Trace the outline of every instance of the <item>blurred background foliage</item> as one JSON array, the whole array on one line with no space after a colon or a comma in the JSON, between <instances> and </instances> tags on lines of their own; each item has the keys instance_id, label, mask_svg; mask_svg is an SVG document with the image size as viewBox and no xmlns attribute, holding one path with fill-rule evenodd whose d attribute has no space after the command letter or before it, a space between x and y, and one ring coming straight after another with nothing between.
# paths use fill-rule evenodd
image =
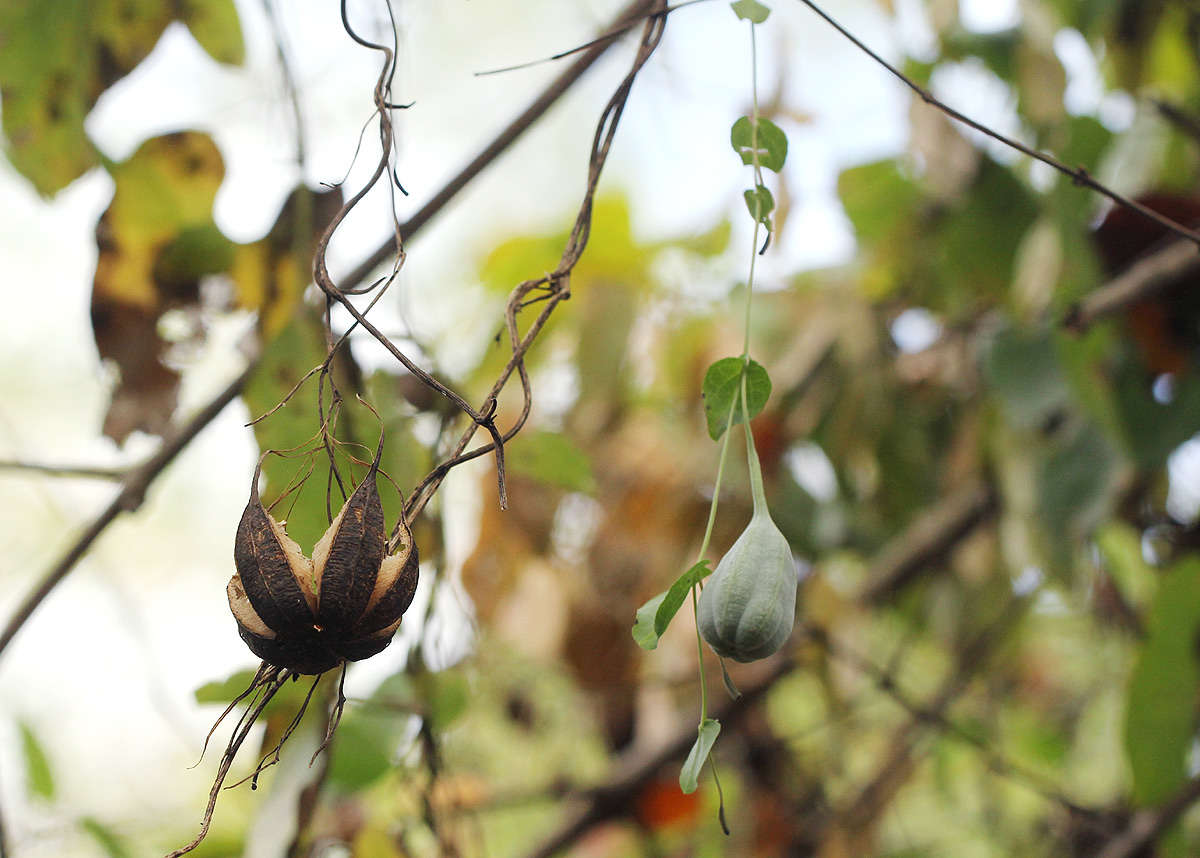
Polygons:
<instances>
[{"instance_id":1,"label":"blurred background foliage","mask_svg":"<svg viewBox=\"0 0 1200 858\"><path fill-rule=\"evenodd\" d=\"M1195 792L1200 576L1196 433L1200 428L1200 315L1194 275L1082 331L1064 324L1076 304L1168 238L1057 174L961 128L914 98L908 151L841 171L836 189L858 245L852 261L834 268L787 273L754 299L753 356L771 372L773 396L753 427L773 516L791 543L803 574L796 635L776 660L731 668L746 697L730 706L716 751L731 834L721 834L711 778L695 796L680 794L675 777L695 720L698 683L693 628L685 610L653 654L640 651L629 634L636 608L690 566L703 535L718 452L706 431L699 389L708 364L741 351L741 288L729 281L730 223L650 242L633 230L637 199L611 190L596 201L589 248L573 278L572 291L529 355L535 404L532 422L508 448L508 512L496 508L494 471L474 467L479 513L435 501L415 528L426 580L467 600L469 623L452 659L437 656L436 623L406 618L406 666L351 704L328 757L305 769L320 723L298 733L263 802L243 788L224 795L214 831L197 855L236 855L269 821L286 817L290 855L547 855L1086 856L1113 849L1138 812ZM42 194L54 194L95 163L110 171L117 190L97 229L98 256L91 310L98 353L121 367L104 431L119 441L133 431L167 432L182 371L177 346L205 335L204 315L253 310L263 358L243 395L250 414L266 413L326 351L317 305L304 288L313 238L335 210L331 195L297 189L269 237L239 244L216 230L210 207L223 170L215 143L197 131L157 137L117 164L88 145L81 120L102 90L146 55L176 7L214 59L238 63L242 50L231 2L80 4L59 0L0 8L0 83L8 158ZM954 2L926 3L935 43L902 66L922 86L965 66L995 76L1016 108L1021 138L1184 221L1200 221L1200 12L1184 1L1024 0L1014 28L982 33L964 28ZM363 367L349 352L335 368L344 391L371 401L389 433L384 467L405 492L435 463L456 423L453 411L394 364ZM568 232L563 229L497 237L476 257L477 306L496 310L515 283L553 268ZM87 816L71 823L103 855L149 855L191 835L193 818L106 821ZM1069 109L1061 41L1082 42L1096 59L1115 116ZM509 357L501 337L459 345L453 372L432 369L477 402ZM294 448L315 433L312 385L254 431L261 449ZM29 802L54 805L53 737L25 722L18 727ZM713 541L714 561L742 530L752 507L741 457L732 456ZM1182 856L1200 851L1200 814L1184 810L1142 851L1102 854ZM308 490L290 508L289 531L310 546L329 520L318 490ZM272 703L262 747L270 749L304 692L298 686ZM250 679L246 672L196 690L199 704L228 702ZM346 439L373 443L376 422L350 407L340 428ZM446 534L456 515L478 531L453 564ZM268 490L278 495L297 472L296 461L270 460ZM782 235L790 191L783 175L776 236ZM501 400L501 426L518 414L515 396ZM428 357L451 347L411 337ZM383 492L390 522L400 509L395 493ZM774 17L808 13L778 0ZM710 657L709 688L722 687Z\"/></svg>"}]
</instances>

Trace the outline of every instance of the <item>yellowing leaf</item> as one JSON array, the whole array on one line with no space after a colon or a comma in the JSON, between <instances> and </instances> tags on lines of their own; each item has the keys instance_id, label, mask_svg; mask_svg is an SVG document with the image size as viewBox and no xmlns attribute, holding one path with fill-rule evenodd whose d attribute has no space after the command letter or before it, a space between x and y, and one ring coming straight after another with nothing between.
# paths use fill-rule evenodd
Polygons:
<instances>
[{"instance_id":1,"label":"yellowing leaf","mask_svg":"<svg viewBox=\"0 0 1200 858\"><path fill-rule=\"evenodd\" d=\"M158 333L160 315L172 308L193 305L198 300L200 278L226 269L231 261L232 245L211 222L212 203L223 177L223 161L210 137L197 132L181 132L151 139L142 145L129 160L111 167L117 189L97 228L98 256L91 303L93 332L101 358L113 360L120 369L120 381L105 421L104 432L120 442L135 428L158 434L165 430L174 407L179 376L162 361L167 344Z\"/></svg>"},{"instance_id":2,"label":"yellowing leaf","mask_svg":"<svg viewBox=\"0 0 1200 858\"><path fill-rule=\"evenodd\" d=\"M12 0L0 6L0 95L3 101L3 129L7 140L6 153L11 163L44 195L52 195L99 162L94 149L84 132L84 120L100 90L94 71L79 59L88 55L93 40L87 26L89 4L83 0Z\"/></svg>"},{"instance_id":3,"label":"yellowing leaf","mask_svg":"<svg viewBox=\"0 0 1200 858\"><path fill-rule=\"evenodd\" d=\"M396 845L394 837L382 829L374 827L363 827L355 837L351 854L356 858L395 858L400 855Z\"/></svg>"},{"instance_id":4,"label":"yellowing leaf","mask_svg":"<svg viewBox=\"0 0 1200 858\"><path fill-rule=\"evenodd\" d=\"M236 8L233 0L182 0L180 17L186 24L197 42L217 61L228 64L240 65L244 59L244 44Z\"/></svg>"},{"instance_id":5,"label":"yellowing leaf","mask_svg":"<svg viewBox=\"0 0 1200 858\"><path fill-rule=\"evenodd\" d=\"M230 274L235 284L237 305L259 313L259 330L268 342L289 324L305 289L311 280L311 256L317 237L342 205L341 189L317 192L298 187L287 199L269 234L259 241L237 247L232 256Z\"/></svg>"},{"instance_id":6,"label":"yellowing leaf","mask_svg":"<svg viewBox=\"0 0 1200 858\"><path fill-rule=\"evenodd\" d=\"M159 0L10 0L0 6L0 89L3 99L3 128L8 141L7 154L14 166L45 196L54 194L100 161L85 132L84 121L100 94L111 84L130 72L151 52L167 25L178 16L185 20L203 46L220 62L242 62L242 35L233 0L189 0L183 4Z\"/></svg>"}]
</instances>

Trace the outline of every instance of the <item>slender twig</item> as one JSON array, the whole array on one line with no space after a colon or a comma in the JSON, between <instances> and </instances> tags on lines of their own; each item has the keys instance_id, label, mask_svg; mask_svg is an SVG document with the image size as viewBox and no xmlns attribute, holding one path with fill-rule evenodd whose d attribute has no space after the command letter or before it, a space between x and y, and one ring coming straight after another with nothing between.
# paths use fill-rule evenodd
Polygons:
<instances>
[{"instance_id":1,"label":"slender twig","mask_svg":"<svg viewBox=\"0 0 1200 858\"><path fill-rule=\"evenodd\" d=\"M503 442L511 438L524 426L532 407L531 387L524 357L558 304L570 297L570 275L586 247L590 232L592 208L595 192L622 114L637 75L653 53L662 37L666 18L660 15L647 17L638 51L628 72L606 105L597 123L589 159L587 186L575 222L555 271L536 279L524 281L511 292L506 305L505 320L512 355L484 401L481 413L490 414L496 409L499 396L514 372L518 374L523 396L522 410L514 424L503 436L468 452L464 452L481 422L468 426L460 437L448 459L436 467L417 487L406 502L404 517L410 524L422 510L451 468L495 449L498 454L498 468L503 464L499 457ZM542 300L542 309L522 337L518 324L518 314L534 300ZM654 6L660 8L665 5L662 0L655 0Z\"/></svg>"},{"instance_id":2,"label":"slender twig","mask_svg":"<svg viewBox=\"0 0 1200 858\"><path fill-rule=\"evenodd\" d=\"M613 28L590 40L574 47L543 58L504 67L475 72L476 77L489 76L528 68L562 59L601 44L608 43L626 33L641 21L652 16L663 16L680 9L703 2L707 0L685 0L662 9L637 15L621 25Z\"/></svg>"},{"instance_id":3,"label":"slender twig","mask_svg":"<svg viewBox=\"0 0 1200 858\"><path fill-rule=\"evenodd\" d=\"M589 49L557 77L515 118L416 212L400 224L400 233L409 238L445 207L444 206L527 130L615 43L611 40L607 40ZM394 241L390 238L380 244L368 257L341 280L342 289L347 292L353 287L368 281L373 273L394 255ZM618 13L610 29L629 19L644 15L646 11L654 6L654 0L635 0Z\"/></svg>"},{"instance_id":4,"label":"slender twig","mask_svg":"<svg viewBox=\"0 0 1200 858\"><path fill-rule=\"evenodd\" d=\"M274 696L292 676L288 671L269 668L273 672L256 679L262 694L246 710L238 721L218 767L218 772L210 791L209 798L199 831L194 839L184 846L168 854L165 858L178 858L196 848L204 839L209 829L219 794L238 751L261 715Z\"/></svg>"},{"instance_id":5,"label":"slender twig","mask_svg":"<svg viewBox=\"0 0 1200 858\"><path fill-rule=\"evenodd\" d=\"M811 0L799 0L875 62L884 68L924 101L952 119L1025 155L1041 162L1070 177L1075 184L1086 187L1108 198L1119 205L1130 209L1200 247L1200 232L1195 231L1155 211L1147 206L1120 194L1094 179L1085 168L1069 166L1051 155L1032 148L1015 139L1002 134L963 114L938 99L875 52Z\"/></svg>"},{"instance_id":6,"label":"slender twig","mask_svg":"<svg viewBox=\"0 0 1200 858\"><path fill-rule=\"evenodd\" d=\"M7 470L20 470L34 472L53 477L95 479L110 481L122 481L128 473L128 468L109 468L90 466L56 465L9 460L0 461L0 471Z\"/></svg>"},{"instance_id":7,"label":"slender twig","mask_svg":"<svg viewBox=\"0 0 1200 858\"><path fill-rule=\"evenodd\" d=\"M285 32L275 9L275 0L262 0L262 5L270 27L275 44L277 60L281 70L285 92L292 112L295 129L295 159L300 171L302 184L306 161L306 138L304 117L297 79L293 71L288 55ZM302 238L307 238L307 233L300 233Z\"/></svg>"},{"instance_id":8,"label":"slender twig","mask_svg":"<svg viewBox=\"0 0 1200 858\"><path fill-rule=\"evenodd\" d=\"M1190 242L1177 240L1140 259L1119 275L1087 295L1069 310L1061 323L1066 327L1077 332L1083 332L1098 320L1115 314L1135 303L1153 297L1174 282L1200 272L1200 254Z\"/></svg>"},{"instance_id":9,"label":"slender twig","mask_svg":"<svg viewBox=\"0 0 1200 858\"><path fill-rule=\"evenodd\" d=\"M336 213L318 240L313 259L313 280L326 296L326 331L329 355L335 351L330 314L333 303L339 304L353 317L354 323L365 329L407 369L427 386L441 394L479 425L485 427L493 437L497 454L497 474L501 508L507 508L503 464L503 442L492 420L494 404L477 412L464 399L410 359L384 334L374 326L349 298L347 291L335 284L328 271L326 256L330 240L347 216L389 171L394 139L391 117L391 83L395 70L395 43L391 47L366 40L354 31L347 18L346 1L342 0L341 13L343 28L356 43L383 54L383 62L373 93L379 124L381 154L375 170L362 187ZM395 222L393 238L395 259L391 276L386 279L380 292L391 282L404 258L400 225ZM322 369L318 398L318 416L323 422L324 408L324 383L329 380L333 400L330 407L334 408L341 397L328 375L328 369ZM330 439L326 434L325 447L329 457L331 478L339 480ZM395 23L393 19L393 35L395 39Z\"/></svg>"},{"instance_id":10,"label":"slender twig","mask_svg":"<svg viewBox=\"0 0 1200 858\"><path fill-rule=\"evenodd\" d=\"M1079 804L1067 796L1055 785L1038 773L1019 764L995 749L989 740L963 727L948 717L945 712L914 700L898 685L893 671L881 667L868 658L836 640L824 629L817 626L810 626L805 629L806 635L834 658L847 664L871 679L877 689L906 711L916 721L921 721L939 728L948 736L973 747L981 754L985 763L991 771L1029 789L1042 797L1084 818L1096 816L1096 812Z\"/></svg>"},{"instance_id":11,"label":"slender twig","mask_svg":"<svg viewBox=\"0 0 1200 858\"><path fill-rule=\"evenodd\" d=\"M893 733L886 746L892 749L871 780L827 822L827 827L836 827L849 832L861 832L871 826L914 769L918 742L923 730L935 716L940 719L954 702L966 691L974 677L982 668L1004 636L1025 613L1030 603L1028 598L1015 598L1006 605L1000 616L961 649L954 669L945 677L928 703L917 708L916 713Z\"/></svg>"},{"instance_id":12,"label":"slender twig","mask_svg":"<svg viewBox=\"0 0 1200 858\"><path fill-rule=\"evenodd\" d=\"M865 603L876 604L885 601L942 558L967 535L994 516L998 508L998 498L993 486L981 481L972 483L958 490L915 518L909 527L887 544L872 563L866 575L866 584L858 598Z\"/></svg>"},{"instance_id":13,"label":"slender twig","mask_svg":"<svg viewBox=\"0 0 1200 858\"><path fill-rule=\"evenodd\" d=\"M1097 858L1130 858L1152 852L1148 848L1190 808L1200 799L1200 776L1189 780L1161 807L1141 810L1134 813L1127 827L1111 839L1097 854Z\"/></svg>"},{"instance_id":14,"label":"slender twig","mask_svg":"<svg viewBox=\"0 0 1200 858\"><path fill-rule=\"evenodd\" d=\"M628 813L636 796L664 766L683 758L696 740L695 725L689 724L653 753L619 761L616 767L619 773L606 783L586 791L587 802L560 827L545 838L540 845L530 852L528 858L549 858L562 852L594 827ZM742 696L714 713L725 727L731 727L781 679L794 669L795 663L788 659L779 659L772 664L767 672L754 684L742 689Z\"/></svg>"},{"instance_id":15,"label":"slender twig","mask_svg":"<svg viewBox=\"0 0 1200 858\"><path fill-rule=\"evenodd\" d=\"M164 442L160 449L143 464L131 470L123 480L121 489L104 510L91 522L22 602L0 634L0 655L40 604L86 553L97 538L121 513L134 511L141 506L149 486L174 458L234 399L239 395L255 367L253 363L192 418L178 432Z\"/></svg>"},{"instance_id":16,"label":"slender twig","mask_svg":"<svg viewBox=\"0 0 1200 858\"><path fill-rule=\"evenodd\" d=\"M587 191L560 263L553 274L519 285L510 296L506 316L513 355L478 411L406 356L347 299L380 261L402 252L400 238L411 225L424 223L430 203L404 224L396 224L395 235L364 264L350 274L340 286L334 283L325 266L325 249L332 234L346 214L378 180L391 148L391 129L382 106L387 97L385 77L389 80L392 57L387 47L373 44L351 34L360 44L382 52L386 58L374 96L379 113L384 154L368 184L345 205L320 239L314 259L314 279L331 303L339 303L354 319L354 324L365 329L417 378L447 399L473 420L446 461L440 464L417 486L406 505L405 518L411 523L452 468L478 456L495 451L500 507L506 507L503 445L524 425L531 408L529 381L522 359L557 304L569 297L568 277L586 245L595 189L632 82L661 37L665 5L659 0L632 3L618 18L618 22L647 17L646 32L634 66L604 110L595 135L589 167ZM443 193L455 193L459 181L466 183L497 145L506 145L555 100L607 47L608 42L593 46L448 185ZM525 400L515 425L502 434L493 423L499 396L514 371L519 375ZM527 305L526 298L532 291L546 289L544 308L523 338L518 333L516 314ZM492 442L469 452L464 452L478 427L487 429Z\"/></svg>"}]
</instances>

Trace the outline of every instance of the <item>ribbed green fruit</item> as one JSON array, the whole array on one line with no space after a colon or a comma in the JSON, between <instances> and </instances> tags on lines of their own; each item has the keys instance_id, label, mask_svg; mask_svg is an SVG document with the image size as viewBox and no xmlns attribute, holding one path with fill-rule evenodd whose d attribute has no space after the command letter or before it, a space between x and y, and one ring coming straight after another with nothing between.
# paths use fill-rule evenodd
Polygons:
<instances>
[{"instance_id":1,"label":"ribbed green fruit","mask_svg":"<svg viewBox=\"0 0 1200 858\"><path fill-rule=\"evenodd\" d=\"M763 658L779 650L791 633L794 623L797 588L797 570L789 544L772 520L764 505L756 504L756 511L747 527L721 560L702 591L698 604L699 627L702 637L717 654L743 663Z\"/></svg>"}]
</instances>

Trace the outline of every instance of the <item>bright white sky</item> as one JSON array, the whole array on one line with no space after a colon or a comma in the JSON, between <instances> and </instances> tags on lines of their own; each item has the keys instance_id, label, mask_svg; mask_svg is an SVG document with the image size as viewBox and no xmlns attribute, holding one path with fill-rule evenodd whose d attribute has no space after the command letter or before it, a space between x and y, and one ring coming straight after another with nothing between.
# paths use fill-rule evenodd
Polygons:
<instances>
[{"instance_id":1,"label":"bright white sky","mask_svg":"<svg viewBox=\"0 0 1200 858\"><path fill-rule=\"evenodd\" d=\"M91 813L136 835L140 819L197 819L213 767L187 772L213 714L190 703L195 686L254 663L235 633L225 600L234 527L244 504L256 452L240 404L227 410L157 483L144 510L117 523L0 659L0 800L20 855L86 854L87 845L63 840L62 821ZM136 461L154 444L135 436L122 451L97 436L106 401L106 371L97 364L88 319L94 224L112 192L107 176L93 172L47 203L0 162L0 252L10 284L0 334L0 457L43 462L109 464ZM602 188L624 190L634 199L635 229L647 239L686 234L732 215L737 249L716 292L739 279L747 238L740 195L746 179L728 146L728 127L749 105L749 39L723 1L689 7L672 17L662 46L636 84ZM555 64L480 79L471 73L548 55L589 38L621 3L614 0L400 3L403 48L395 97L417 105L401 115L399 173L412 198L401 202L401 217L414 210L560 70ZM261 237L296 178L291 121L260 1L238 0L249 46L244 70L214 65L182 28L172 28L145 64L103 97L86 126L101 150L121 160L154 133L188 127L212 131L225 154L227 177L215 204L218 225L238 241ZM838 169L893 154L906 144L908 97L900 87L799 4L778 1L760 41L760 94L769 101L783 80L783 103L810 122L783 122L791 143L785 175L795 202L786 230L764 262L763 288L778 288L783 273L846 261L854 246L834 193ZM564 226L578 202L594 121L631 57L628 46L611 52L562 103L410 246L396 313L430 341L443 334L452 308L471 298L475 258L504 235ZM378 59L345 39L329 0L288 0L283 20L305 107L309 183L337 180L346 171L368 104ZM0 480L7 562L0 573L0 618L7 618L32 582L111 495L110 486L4 475ZM886 57L927 49L930 36L917 0L899 0L897 25L871 0L833 0L829 11ZM54 762L62 796L55 813L28 806L18 773L15 719L34 723ZM205 402L238 368L235 343L245 320L221 326L182 391L186 408ZM345 271L388 233L385 196L357 214L335 244L331 261ZM981 30L1014 24L1016 2L964 3L964 20ZM403 661L400 643L351 676L361 690ZM347 184L352 188L374 161L368 147ZM355 20L369 21L377 2L357 0ZM1000 119L1012 108L1001 97L981 120ZM481 311L477 333L486 338L497 318ZM470 482L446 490L472 495Z\"/></svg>"}]
</instances>

